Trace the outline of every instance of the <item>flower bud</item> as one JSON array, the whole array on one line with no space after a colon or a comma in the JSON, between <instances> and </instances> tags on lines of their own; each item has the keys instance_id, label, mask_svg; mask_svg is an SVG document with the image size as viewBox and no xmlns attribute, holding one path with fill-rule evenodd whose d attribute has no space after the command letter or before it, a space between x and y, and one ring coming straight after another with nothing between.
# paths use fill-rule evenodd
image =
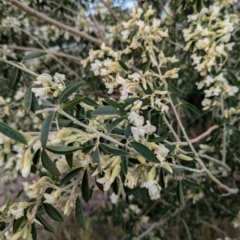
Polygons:
<instances>
[{"instance_id":1,"label":"flower bud","mask_svg":"<svg viewBox=\"0 0 240 240\"><path fill-rule=\"evenodd\" d=\"M31 169L31 152L30 148L28 148L24 155L23 167L21 171L21 173L24 178L28 177Z\"/></svg>"},{"instance_id":2,"label":"flower bud","mask_svg":"<svg viewBox=\"0 0 240 240\"><path fill-rule=\"evenodd\" d=\"M178 154L177 156L182 160L188 161L192 161L194 159L186 155L182 154Z\"/></svg>"}]
</instances>

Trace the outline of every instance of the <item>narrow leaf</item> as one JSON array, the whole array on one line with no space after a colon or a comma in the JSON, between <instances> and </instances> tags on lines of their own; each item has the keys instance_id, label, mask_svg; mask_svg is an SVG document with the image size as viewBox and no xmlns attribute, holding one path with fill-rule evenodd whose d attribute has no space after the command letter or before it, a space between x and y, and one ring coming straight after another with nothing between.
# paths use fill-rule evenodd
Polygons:
<instances>
[{"instance_id":1,"label":"narrow leaf","mask_svg":"<svg viewBox=\"0 0 240 240\"><path fill-rule=\"evenodd\" d=\"M81 167L79 168L77 168L70 172L61 180L60 185L61 186L63 186L67 183L79 173L82 169Z\"/></svg>"},{"instance_id":2,"label":"narrow leaf","mask_svg":"<svg viewBox=\"0 0 240 240\"><path fill-rule=\"evenodd\" d=\"M90 198L89 186L88 173L87 169L86 169L83 176L81 187L82 196L85 202L89 202Z\"/></svg>"},{"instance_id":3,"label":"narrow leaf","mask_svg":"<svg viewBox=\"0 0 240 240\"><path fill-rule=\"evenodd\" d=\"M160 162L153 152L148 148L144 145L138 142L130 142L130 145L141 155L149 161L155 163L160 163Z\"/></svg>"},{"instance_id":4,"label":"narrow leaf","mask_svg":"<svg viewBox=\"0 0 240 240\"><path fill-rule=\"evenodd\" d=\"M127 174L128 170L128 158L125 156L121 156L121 167L123 170L124 174Z\"/></svg>"},{"instance_id":5,"label":"narrow leaf","mask_svg":"<svg viewBox=\"0 0 240 240\"><path fill-rule=\"evenodd\" d=\"M118 177L117 176L112 184L113 192L117 195L118 195L120 188L120 181Z\"/></svg>"},{"instance_id":6,"label":"narrow leaf","mask_svg":"<svg viewBox=\"0 0 240 240\"><path fill-rule=\"evenodd\" d=\"M129 69L125 63L120 60L119 59L119 63L122 68L126 71L130 70Z\"/></svg>"},{"instance_id":7,"label":"narrow leaf","mask_svg":"<svg viewBox=\"0 0 240 240\"><path fill-rule=\"evenodd\" d=\"M84 99L85 98L83 95L82 97L78 97L66 103L62 108L65 112L72 110L75 106L81 102L83 98Z\"/></svg>"},{"instance_id":8,"label":"narrow leaf","mask_svg":"<svg viewBox=\"0 0 240 240\"><path fill-rule=\"evenodd\" d=\"M85 221L83 209L79 196L76 201L75 216L80 227L84 229L86 228L85 223Z\"/></svg>"},{"instance_id":9,"label":"narrow leaf","mask_svg":"<svg viewBox=\"0 0 240 240\"><path fill-rule=\"evenodd\" d=\"M39 148L34 154L32 160L32 161L34 165L37 165L41 157L41 148Z\"/></svg>"},{"instance_id":10,"label":"narrow leaf","mask_svg":"<svg viewBox=\"0 0 240 240\"><path fill-rule=\"evenodd\" d=\"M76 151L81 149L81 147L69 146L46 146L46 149L49 151L53 153L60 154L68 154Z\"/></svg>"},{"instance_id":11,"label":"narrow leaf","mask_svg":"<svg viewBox=\"0 0 240 240\"><path fill-rule=\"evenodd\" d=\"M27 218L24 216L20 217L22 218L14 219L13 224L13 233L16 233L21 226L27 221Z\"/></svg>"},{"instance_id":12,"label":"narrow leaf","mask_svg":"<svg viewBox=\"0 0 240 240\"><path fill-rule=\"evenodd\" d=\"M159 177L159 183L162 189L165 189L165 172L163 167L161 167Z\"/></svg>"},{"instance_id":13,"label":"narrow leaf","mask_svg":"<svg viewBox=\"0 0 240 240\"><path fill-rule=\"evenodd\" d=\"M112 122L109 126L108 129L109 134L114 128L118 126L118 124L119 124L127 117L125 116L121 117L120 117L116 119L113 121Z\"/></svg>"},{"instance_id":14,"label":"narrow leaf","mask_svg":"<svg viewBox=\"0 0 240 240\"><path fill-rule=\"evenodd\" d=\"M24 97L24 105L26 113L29 113L30 109L31 111L32 100L32 96L33 94L31 90L31 87L29 87L26 91Z\"/></svg>"},{"instance_id":15,"label":"narrow leaf","mask_svg":"<svg viewBox=\"0 0 240 240\"><path fill-rule=\"evenodd\" d=\"M41 143L43 148L45 148L47 143L49 133L52 123L55 113L56 112L51 112L45 119L42 125L41 130L41 139L40 137Z\"/></svg>"},{"instance_id":16,"label":"narrow leaf","mask_svg":"<svg viewBox=\"0 0 240 240\"><path fill-rule=\"evenodd\" d=\"M100 144L101 148L107 152L116 156L125 156L129 155L129 153L123 150L117 148L110 145L105 144L101 143L103 144Z\"/></svg>"},{"instance_id":17,"label":"narrow leaf","mask_svg":"<svg viewBox=\"0 0 240 240\"><path fill-rule=\"evenodd\" d=\"M27 142L23 135L6 124L2 122L0 122L0 132L6 136L18 142L25 144L27 144Z\"/></svg>"},{"instance_id":18,"label":"narrow leaf","mask_svg":"<svg viewBox=\"0 0 240 240\"><path fill-rule=\"evenodd\" d=\"M31 231L32 239L33 240L37 240L37 233L35 223L34 224L33 222Z\"/></svg>"},{"instance_id":19,"label":"narrow leaf","mask_svg":"<svg viewBox=\"0 0 240 240\"><path fill-rule=\"evenodd\" d=\"M114 107L120 111L121 115L125 115L126 113L124 109L121 104L120 104L113 100L108 98L105 98L104 101L110 105Z\"/></svg>"},{"instance_id":20,"label":"narrow leaf","mask_svg":"<svg viewBox=\"0 0 240 240\"><path fill-rule=\"evenodd\" d=\"M49 217L56 221L61 222L63 222L63 219L61 215L56 208L54 208L51 204L43 203L43 206L45 210Z\"/></svg>"},{"instance_id":21,"label":"narrow leaf","mask_svg":"<svg viewBox=\"0 0 240 240\"><path fill-rule=\"evenodd\" d=\"M32 53L31 53L27 55L23 58L23 61L36 58L46 55L48 53L40 52L34 52Z\"/></svg>"},{"instance_id":22,"label":"narrow leaf","mask_svg":"<svg viewBox=\"0 0 240 240\"><path fill-rule=\"evenodd\" d=\"M187 179L183 179L183 183L189 187L192 188L203 188L203 186L194 181L191 181Z\"/></svg>"},{"instance_id":23,"label":"narrow leaf","mask_svg":"<svg viewBox=\"0 0 240 240\"><path fill-rule=\"evenodd\" d=\"M83 153L85 154L89 154L95 147L95 145L90 145L88 146L83 149L82 150Z\"/></svg>"},{"instance_id":24,"label":"narrow leaf","mask_svg":"<svg viewBox=\"0 0 240 240\"><path fill-rule=\"evenodd\" d=\"M12 89L16 88L16 87L19 82L21 78L22 73L21 75L22 71L19 69L17 69L16 72L15 77L12 83L11 82L11 87Z\"/></svg>"},{"instance_id":25,"label":"narrow leaf","mask_svg":"<svg viewBox=\"0 0 240 240\"><path fill-rule=\"evenodd\" d=\"M119 111L115 108L112 106L102 106L98 107L95 111L94 110L92 114L94 115L92 116L107 115L119 115Z\"/></svg>"},{"instance_id":26,"label":"narrow leaf","mask_svg":"<svg viewBox=\"0 0 240 240\"><path fill-rule=\"evenodd\" d=\"M53 229L46 221L42 216L37 214L36 217L36 218L43 226L46 231L50 232L54 232Z\"/></svg>"},{"instance_id":27,"label":"narrow leaf","mask_svg":"<svg viewBox=\"0 0 240 240\"><path fill-rule=\"evenodd\" d=\"M69 96L75 92L76 92L77 89L85 83L82 81L77 82L73 83L66 87L62 93L60 95L58 100L59 104L63 103Z\"/></svg>"},{"instance_id":28,"label":"narrow leaf","mask_svg":"<svg viewBox=\"0 0 240 240\"><path fill-rule=\"evenodd\" d=\"M39 107L38 101L35 95L34 94L33 92L32 94L32 99L31 110L34 114L37 110L40 110L40 105ZM43 116L42 113L40 113L35 116L39 117L39 119L43 120Z\"/></svg>"},{"instance_id":29,"label":"narrow leaf","mask_svg":"<svg viewBox=\"0 0 240 240\"><path fill-rule=\"evenodd\" d=\"M54 163L53 162L48 155L44 149L42 152L41 159L42 157L42 162L45 169L46 169L53 175L59 176L60 174L59 170L58 169Z\"/></svg>"},{"instance_id":30,"label":"narrow leaf","mask_svg":"<svg viewBox=\"0 0 240 240\"><path fill-rule=\"evenodd\" d=\"M171 168L173 172L173 174L176 174L184 171L185 169L183 167L179 166L172 166Z\"/></svg>"},{"instance_id":31,"label":"narrow leaf","mask_svg":"<svg viewBox=\"0 0 240 240\"><path fill-rule=\"evenodd\" d=\"M65 157L68 164L70 168L72 168L73 162L73 153L68 153L70 154L66 154Z\"/></svg>"},{"instance_id":32,"label":"narrow leaf","mask_svg":"<svg viewBox=\"0 0 240 240\"><path fill-rule=\"evenodd\" d=\"M186 205L185 204L183 192L182 185L182 181L178 181L177 190L177 196L178 200L181 205L182 206Z\"/></svg>"}]
</instances>

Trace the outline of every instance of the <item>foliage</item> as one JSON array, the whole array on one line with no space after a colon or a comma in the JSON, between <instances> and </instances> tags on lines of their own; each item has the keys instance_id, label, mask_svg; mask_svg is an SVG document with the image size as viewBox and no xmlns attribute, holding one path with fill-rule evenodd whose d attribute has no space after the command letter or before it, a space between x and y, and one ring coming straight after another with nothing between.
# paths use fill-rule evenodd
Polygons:
<instances>
[{"instance_id":1,"label":"foliage","mask_svg":"<svg viewBox=\"0 0 240 240\"><path fill-rule=\"evenodd\" d=\"M23 181L23 189L15 188L20 193L13 199L6 199L1 209L1 239L36 239L41 229L57 234L51 220L64 224L69 238L75 239L69 232L70 224L62 223L68 215L75 216L74 227L79 230L75 237L86 239L95 238L97 230L91 224L108 224L109 237L115 234L119 239L174 239L200 239L203 230L206 234L204 239L235 239L239 237L240 219L239 190L240 186L239 117L240 108L239 83L239 4L236 0L192 1L181 0L140 2L131 9L122 7L125 2L107 1L50 1L32 1L3 0L0 4L2 11L0 15L1 78L2 86L0 100L0 159L2 171L1 176L3 182L11 186L17 181ZM94 219L86 209L100 192L104 192L104 201L98 201ZM102 233L99 238L108 239Z\"/></svg>"}]
</instances>

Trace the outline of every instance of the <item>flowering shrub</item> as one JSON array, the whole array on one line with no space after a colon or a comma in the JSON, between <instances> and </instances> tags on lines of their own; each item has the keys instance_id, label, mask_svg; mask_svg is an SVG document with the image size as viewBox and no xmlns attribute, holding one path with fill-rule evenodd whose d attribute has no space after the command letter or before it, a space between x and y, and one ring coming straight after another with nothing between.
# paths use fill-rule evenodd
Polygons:
<instances>
[{"instance_id":1,"label":"flowering shrub","mask_svg":"<svg viewBox=\"0 0 240 240\"><path fill-rule=\"evenodd\" d=\"M12 183L17 179L27 179L23 184L23 194L19 193L15 199L11 199L1 207L1 239L36 239L38 230L42 228L52 233L53 229L45 216L62 223L67 215L74 214L79 227L86 229L83 202L88 203L99 189L107 195L114 206L109 212L106 207L105 215L111 215L113 223L120 225L125 233L124 239L174 239L173 226L182 225L185 230L177 229L177 237L198 239L197 229L200 223L216 230L214 238L223 237L237 237L234 230L225 232L216 226L217 220L211 225L208 220L228 217L229 228L240 228L239 183L239 144L240 140L239 123L239 78L238 63L239 7L237 1L180 1L162 2L160 7L154 2L125 10L105 1L96 2L91 4L79 2L80 10L76 13L73 2L61 3L10 0L0 3L4 10L1 22L2 48L1 58L3 74L12 89L11 93L4 89L0 98L1 115L0 130L0 155L3 183ZM57 14L49 17L40 12L52 15L52 8L61 11L61 17L66 20L66 25L61 23ZM41 48L19 46L24 39L30 44L37 43ZM9 65L16 69L15 78L11 78ZM36 18L44 22L39 25L31 19ZM32 52L19 55L17 50ZM197 215L195 222L189 217ZM69 63L60 59L67 58Z\"/></svg>"}]
</instances>

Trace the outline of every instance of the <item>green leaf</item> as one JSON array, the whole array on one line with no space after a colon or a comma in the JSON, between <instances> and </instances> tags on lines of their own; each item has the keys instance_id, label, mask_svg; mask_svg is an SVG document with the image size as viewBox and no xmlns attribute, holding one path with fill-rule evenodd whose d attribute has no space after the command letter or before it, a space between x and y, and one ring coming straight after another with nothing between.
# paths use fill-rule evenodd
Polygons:
<instances>
[{"instance_id":1,"label":"green leaf","mask_svg":"<svg viewBox=\"0 0 240 240\"><path fill-rule=\"evenodd\" d=\"M40 110L40 105L39 107L38 101L35 95L32 93L32 99L31 110L34 114L37 110ZM36 114L37 117L39 117L39 119L43 120L43 117L42 113Z\"/></svg>"},{"instance_id":2,"label":"green leaf","mask_svg":"<svg viewBox=\"0 0 240 240\"><path fill-rule=\"evenodd\" d=\"M23 61L36 58L46 55L48 53L40 52L34 52L29 54L25 56L24 55Z\"/></svg>"},{"instance_id":3,"label":"green leaf","mask_svg":"<svg viewBox=\"0 0 240 240\"><path fill-rule=\"evenodd\" d=\"M161 167L159 177L159 183L162 189L165 189L165 172L163 167Z\"/></svg>"},{"instance_id":4,"label":"green leaf","mask_svg":"<svg viewBox=\"0 0 240 240\"><path fill-rule=\"evenodd\" d=\"M117 176L112 184L113 192L117 195L118 195L120 188L120 181L118 177Z\"/></svg>"},{"instance_id":5,"label":"green leaf","mask_svg":"<svg viewBox=\"0 0 240 240\"><path fill-rule=\"evenodd\" d=\"M175 95L181 97L183 94L183 92L179 89L174 86L175 85L169 84L168 85L169 87L171 92Z\"/></svg>"},{"instance_id":6,"label":"green leaf","mask_svg":"<svg viewBox=\"0 0 240 240\"><path fill-rule=\"evenodd\" d=\"M53 153L60 154L68 154L76 151L81 149L81 147L69 146L46 146L46 149L49 151Z\"/></svg>"},{"instance_id":7,"label":"green leaf","mask_svg":"<svg viewBox=\"0 0 240 240\"><path fill-rule=\"evenodd\" d=\"M60 186L63 186L67 183L79 173L82 169L81 167L79 168L77 168L70 172L66 175L65 176L61 181L60 184Z\"/></svg>"},{"instance_id":8,"label":"green leaf","mask_svg":"<svg viewBox=\"0 0 240 240\"><path fill-rule=\"evenodd\" d=\"M199 109L195 106L187 102L183 101L182 103L182 107L183 106L187 108L193 112L197 114L201 113L200 112Z\"/></svg>"},{"instance_id":9,"label":"green leaf","mask_svg":"<svg viewBox=\"0 0 240 240\"><path fill-rule=\"evenodd\" d=\"M18 84L21 78L22 73L21 75L22 71L21 70L17 68L16 71L15 78L14 76L14 81L12 82L10 88L11 86L11 90L12 89L16 88L17 84Z\"/></svg>"},{"instance_id":10,"label":"green leaf","mask_svg":"<svg viewBox=\"0 0 240 240\"><path fill-rule=\"evenodd\" d=\"M171 166L173 173L174 174L176 174L184 171L185 169L183 167L179 166Z\"/></svg>"},{"instance_id":11,"label":"green leaf","mask_svg":"<svg viewBox=\"0 0 240 240\"><path fill-rule=\"evenodd\" d=\"M98 163L98 170L101 175L102 171L100 163L101 161L98 147L97 147L94 152L93 157L93 161L96 163Z\"/></svg>"},{"instance_id":12,"label":"green leaf","mask_svg":"<svg viewBox=\"0 0 240 240\"><path fill-rule=\"evenodd\" d=\"M194 181L191 181L187 179L184 179L182 180L184 184L191 188L203 188L203 186Z\"/></svg>"},{"instance_id":13,"label":"green leaf","mask_svg":"<svg viewBox=\"0 0 240 240\"><path fill-rule=\"evenodd\" d=\"M26 113L29 113L30 109L31 111L32 100L32 96L33 94L31 90L31 87L29 87L26 91L24 95L24 105Z\"/></svg>"},{"instance_id":14,"label":"green leaf","mask_svg":"<svg viewBox=\"0 0 240 240\"><path fill-rule=\"evenodd\" d=\"M83 102L88 105L94 107L98 107L99 105L94 101L89 98L86 97L82 99L82 103Z\"/></svg>"},{"instance_id":15,"label":"green leaf","mask_svg":"<svg viewBox=\"0 0 240 240\"><path fill-rule=\"evenodd\" d=\"M231 71L227 71L228 74L232 84L235 86L240 87L240 83L235 74L234 75Z\"/></svg>"},{"instance_id":16,"label":"green leaf","mask_svg":"<svg viewBox=\"0 0 240 240\"><path fill-rule=\"evenodd\" d=\"M42 153L41 157L44 168L48 170L52 175L59 176L60 174L59 170L58 169L51 159L49 157L45 150L43 150Z\"/></svg>"},{"instance_id":17,"label":"green leaf","mask_svg":"<svg viewBox=\"0 0 240 240\"><path fill-rule=\"evenodd\" d=\"M43 226L46 231L50 232L54 232L53 229L46 221L41 215L37 214L36 213L36 218Z\"/></svg>"},{"instance_id":18,"label":"green leaf","mask_svg":"<svg viewBox=\"0 0 240 240\"><path fill-rule=\"evenodd\" d=\"M65 157L68 164L70 168L72 168L73 162L73 153L68 153L70 154L66 154Z\"/></svg>"},{"instance_id":19,"label":"green leaf","mask_svg":"<svg viewBox=\"0 0 240 240\"><path fill-rule=\"evenodd\" d=\"M130 145L141 155L146 159L151 162L156 163L160 163L160 162L153 152L148 148L144 145L138 142L130 142Z\"/></svg>"},{"instance_id":20,"label":"green leaf","mask_svg":"<svg viewBox=\"0 0 240 240\"><path fill-rule=\"evenodd\" d=\"M83 153L85 154L89 154L95 147L95 145L90 145L88 146L83 149L82 150Z\"/></svg>"},{"instance_id":21,"label":"green leaf","mask_svg":"<svg viewBox=\"0 0 240 240\"><path fill-rule=\"evenodd\" d=\"M107 106L102 106L98 107L95 111L92 112L93 116L106 115L119 115L119 111L115 108L111 106L109 106L105 105Z\"/></svg>"},{"instance_id":22,"label":"green leaf","mask_svg":"<svg viewBox=\"0 0 240 240\"><path fill-rule=\"evenodd\" d=\"M16 233L20 227L24 225L24 224L27 220L28 219L24 216L20 217L22 218L14 219L13 224L13 233Z\"/></svg>"},{"instance_id":23,"label":"green leaf","mask_svg":"<svg viewBox=\"0 0 240 240\"><path fill-rule=\"evenodd\" d=\"M126 113L124 109L121 104L120 104L113 100L108 98L105 98L104 101L115 108L118 109L121 115L125 115Z\"/></svg>"},{"instance_id":24,"label":"green leaf","mask_svg":"<svg viewBox=\"0 0 240 240\"><path fill-rule=\"evenodd\" d=\"M181 205L182 206L186 205L185 204L183 192L182 185L182 181L178 181L177 190L177 196L178 200Z\"/></svg>"},{"instance_id":25,"label":"green leaf","mask_svg":"<svg viewBox=\"0 0 240 240\"><path fill-rule=\"evenodd\" d=\"M28 74L23 71L22 72L23 79L27 87L30 87L30 82L29 84L30 81L28 75Z\"/></svg>"},{"instance_id":26,"label":"green leaf","mask_svg":"<svg viewBox=\"0 0 240 240\"><path fill-rule=\"evenodd\" d=\"M16 141L24 144L27 145L27 142L23 135L6 124L2 122L0 122L0 132L6 136Z\"/></svg>"},{"instance_id":27,"label":"green leaf","mask_svg":"<svg viewBox=\"0 0 240 240\"><path fill-rule=\"evenodd\" d=\"M102 144L104 143L100 144L101 148L107 152L116 156L125 156L129 155L129 153L125 151L120 149L107 144Z\"/></svg>"},{"instance_id":28,"label":"green leaf","mask_svg":"<svg viewBox=\"0 0 240 240\"><path fill-rule=\"evenodd\" d=\"M197 12L200 12L202 8L203 2L202 4L202 0L197 0L197 2L196 6Z\"/></svg>"},{"instance_id":29,"label":"green leaf","mask_svg":"<svg viewBox=\"0 0 240 240\"><path fill-rule=\"evenodd\" d=\"M55 113L54 111L50 113L45 119L42 125L41 130L41 139L40 137L41 143L43 148L45 148L47 143L49 133L52 123Z\"/></svg>"},{"instance_id":30,"label":"green leaf","mask_svg":"<svg viewBox=\"0 0 240 240\"><path fill-rule=\"evenodd\" d=\"M177 145L173 144L166 147L170 150L169 151L167 157L169 157L174 150L175 150L176 146Z\"/></svg>"},{"instance_id":31,"label":"green leaf","mask_svg":"<svg viewBox=\"0 0 240 240\"><path fill-rule=\"evenodd\" d=\"M41 157L41 148L39 148L34 154L32 160L32 161L34 165L37 165Z\"/></svg>"},{"instance_id":32,"label":"green leaf","mask_svg":"<svg viewBox=\"0 0 240 240\"><path fill-rule=\"evenodd\" d=\"M121 156L121 167L123 170L124 174L127 174L128 172L128 158L125 156Z\"/></svg>"},{"instance_id":33,"label":"green leaf","mask_svg":"<svg viewBox=\"0 0 240 240\"><path fill-rule=\"evenodd\" d=\"M75 216L80 227L84 229L86 228L85 223L85 221L83 209L79 196L76 201Z\"/></svg>"},{"instance_id":34,"label":"green leaf","mask_svg":"<svg viewBox=\"0 0 240 240\"><path fill-rule=\"evenodd\" d=\"M125 116L121 117L120 117L111 122L111 124L107 127L109 128L107 128L109 133L112 132L113 129L119 125L117 124L119 124L127 117Z\"/></svg>"},{"instance_id":35,"label":"green leaf","mask_svg":"<svg viewBox=\"0 0 240 240\"><path fill-rule=\"evenodd\" d=\"M119 63L122 68L126 71L130 70L129 69L125 63L120 60L119 59Z\"/></svg>"},{"instance_id":36,"label":"green leaf","mask_svg":"<svg viewBox=\"0 0 240 240\"><path fill-rule=\"evenodd\" d=\"M154 137L149 136L149 142L153 142L158 143L162 141L167 139L169 137L170 133L171 132L167 132L163 134L159 137L156 137L152 136Z\"/></svg>"},{"instance_id":37,"label":"green leaf","mask_svg":"<svg viewBox=\"0 0 240 240\"><path fill-rule=\"evenodd\" d=\"M63 111L64 111L66 112L71 110L85 98L83 95L82 97L78 97L68 102L62 107Z\"/></svg>"},{"instance_id":38,"label":"green leaf","mask_svg":"<svg viewBox=\"0 0 240 240\"><path fill-rule=\"evenodd\" d=\"M85 202L89 202L90 198L89 183L88 177L88 173L87 169L86 169L83 176L81 187L82 196Z\"/></svg>"},{"instance_id":39,"label":"green leaf","mask_svg":"<svg viewBox=\"0 0 240 240\"><path fill-rule=\"evenodd\" d=\"M55 107L55 105L53 103L46 99L42 98L40 98L41 104L43 107Z\"/></svg>"},{"instance_id":40,"label":"green leaf","mask_svg":"<svg viewBox=\"0 0 240 240\"><path fill-rule=\"evenodd\" d=\"M73 83L66 87L60 95L58 100L59 104L63 103L69 96L75 92L76 92L77 89L85 83L82 81L80 81L78 82Z\"/></svg>"},{"instance_id":41,"label":"green leaf","mask_svg":"<svg viewBox=\"0 0 240 240\"><path fill-rule=\"evenodd\" d=\"M132 132L131 131L131 127L127 127L124 131L124 135L127 140L130 136Z\"/></svg>"},{"instance_id":42,"label":"green leaf","mask_svg":"<svg viewBox=\"0 0 240 240\"><path fill-rule=\"evenodd\" d=\"M32 239L33 240L37 240L37 233L35 223L34 224L33 222L31 231Z\"/></svg>"},{"instance_id":43,"label":"green leaf","mask_svg":"<svg viewBox=\"0 0 240 240\"><path fill-rule=\"evenodd\" d=\"M56 221L61 222L63 222L63 219L61 215L56 208L54 208L51 204L43 203L43 206L45 210L49 217Z\"/></svg>"}]
</instances>

